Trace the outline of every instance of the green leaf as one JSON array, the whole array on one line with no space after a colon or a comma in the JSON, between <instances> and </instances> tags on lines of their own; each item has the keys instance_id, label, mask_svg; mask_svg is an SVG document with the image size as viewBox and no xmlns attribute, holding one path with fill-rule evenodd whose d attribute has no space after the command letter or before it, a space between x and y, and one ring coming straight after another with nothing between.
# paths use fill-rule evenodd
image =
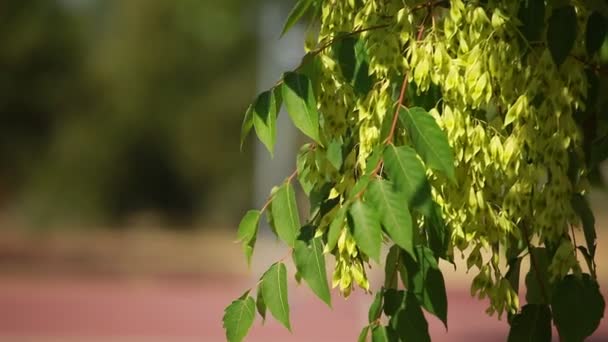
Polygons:
<instances>
[{"instance_id":1,"label":"green leaf","mask_svg":"<svg viewBox=\"0 0 608 342\"><path fill-rule=\"evenodd\" d=\"M516 293L519 293L519 284L521 264L522 258L518 257L514 258L509 261L509 268L505 276L505 277L509 282L511 286Z\"/></svg>"},{"instance_id":2,"label":"green leaf","mask_svg":"<svg viewBox=\"0 0 608 342\"><path fill-rule=\"evenodd\" d=\"M253 107L253 123L257 136L267 149L272 156L274 152L274 147L276 139L276 125L277 117L280 106L273 90L262 92L257 98Z\"/></svg>"},{"instance_id":3,"label":"green leaf","mask_svg":"<svg viewBox=\"0 0 608 342\"><path fill-rule=\"evenodd\" d=\"M551 311L548 305L534 304L528 304L523 307L521 312L514 316L512 322L508 338L508 342L532 341L537 342L551 342L552 337L551 324Z\"/></svg>"},{"instance_id":4,"label":"green leaf","mask_svg":"<svg viewBox=\"0 0 608 342\"><path fill-rule=\"evenodd\" d=\"M363 342L367 341L367 337L369 332L369 326L365 326L361 331L358 338L358 342Z\"/></svg>"},{"instance_id":5,"label":"green leaf","mask_svg":"<svg viewBox=\"0 0 608 342\"><path fill-rule=\"evenodd\" d=\"M526 276L525 280L527 289L526 296L526 302L529 304L550 304L546 302L550 298L550 288L548 270L548 266L550 262L546 248L537 248L533 247L530 251L530 258L534 258L534 263L530 261L530 269ZM534 270L534 264L538 269ZM544 298L546 294L548 298ZM545 291L549 293L544 293Z\"/></svg>"},{"instance_id":6,"label":"green leaf","mask_svg":"<svg viewBox=\"0 0 608 342\"><path fill-rule=\"evenodd\" d=\"M311 81L307 76L292 72L284 73L282 90L283 98L290 116L295 126L315 141L320 144L319 129L319 115Z\"/></svg>"},{"instance_id":7,"label":"green leaf","mask_svg":"<svg viewBox=\"0 0 608 342\"><path fill-rule=\"evenodd\" d=\"M607 21L601 14L597 12L593 12L589 17L586 28L586 36L585 43L587 52L590 57L594 55L600 48L604 42L606 37L607 29Z\"/></svg>"},{"instance_id":8,"label":"green leaf","mask_svg":"<svg viewBox=\"0 0 608 342\"><path fill-rule=\"evenodd\" d=\"M335 140L328 145L327 152L327 159L330 163L336 170L340 170L341 167L343 162L342 149L342 144Z\"/></svg>"},{"instance_id":9,"label":"green leaf","mask_svg":"<svg viewBox=\"0 0 608 342\"><path fill-rule=\"evenodd\" d=\"M382 237L382 232L377 211L371 206L359 200L358 200L349 208L349 218L352 222L353 235L356 242L361 251L377 262L379 262Z\"/></svg>"},{"instance_id":10,"label":"green leaf","mask_svg":"<svg viewBox=\"0 0 608 342\"><path fill-rule=\"evenodd\" d=\"M248 295L246 298L233 301L225 310L223 318L223 326L226 331L226 337L229 342L241 342L247 334L253 323L255 316L255 302L253 298Z\"/></svg>"},{"instance_id":11,"label":"green leaf","mask_svg":"<svg viewBox=\"0 0 608 342\"><path fill-rule=\"evenodd\" d=\"M281 33L281 37L285 35L306 13L314 2L313 0L299 0L291 11L285 23Z\"/></svg>"},{"instance_id":12,"label":"green leaf","mask_svg":"<svg viewBox=\"0 0 608 342\"><path fill-rule=\"evenodd\" d=\"M377 208L382 225L394 242L404 250L414 256L412 220L409 212L407 202L403 200L403 196L395 192L392 184L384 180L373 180L369 185L365 194L370 203Z\"/></svg>"},{"instance_id":13,"label":"green leaf","mask_svg":"<svg viewBox=\"0 0 608 342\"><path fill-rule=\"evenodd\" d=\"M329 306L331 307L331 298L327 279L325 259L323 253L322 238L318 237L305 241L298 239L295 244L294 255L294 260L298 271L301 276L306 282L315 294Z\"/></svg>"},{"instance_id":14,"label":"green leaf","mask_svg":"<svg viewBox=\"0 0 608 342\"><path fill-rule=\"evenodd\" d=\"M257 294L256 299L256 308L258 313L262 318L264 324L266 317L266 312L267 308L264 299L261 288L261 286L258 286Z\"/></svg>"},{"instance_id":15,"label":"green leaf","mask_svg":"<svg viewBox=\"0 0 608 342\"><path fill-rule=\"evenodd\" d=\"M286 266L280 262L272 265L269 269L263 276L261 282L261 289L265 304L275 319L281 323L291 332L287 289Z\"/></svg>"},{"instance_id":16,"label":"green leaf","mask_svg":"<svg viewBox=\"0 0 608 342\"><path fill-rule=\"evenodd\" d=\"M343 76L353 88L356 94L360 95L367 94L371 89L373 83L369 73L369 58L365 49L365 44L362 39L358 39L351 37L346 37L338 40L333 46L334 57L337 61ZM342 34L346 35L347 33Z\"/></svg>"},{"instance_id":17,"label":"green leaf","mask_svg":"<svg viewBox=\"0 0 608 342\"><path fill-rule=\"evenodd\" d=\"M391 144L386 147L384 154L384 166L386 172L399 191L403 193L409 205L426 215L431 215L432 203L431 189L427 179L424 167L416 155L416 152L411 148L407 146L396 147Z\"/></svg>"},{"instance_id":18,"label":"green leaf","mask_svg":"<svg viewBox=\"0 0 608 342\"><path fill-rule=\"evenodd\" d=\"M545 0L528 0L526 1L521 1L518 17L522 24L521 32L528 41L529 42L536 42L541 40L545 21Z\"/></svg>"},{"instance_id":19,"label":"green leaf","mask_svg":"<svg viewBox=\"0 0 608 342\"><path fill-rule=\"evenodd\" d=\"M384 291L382 290L381 290L376 293L373 301L370 306L368 313L368 319L369 323L371 323L377 320L381 317L382 312Z\"/></svg>"},{"instance_id":20,"label":"green leaf","mask_svg":"<svg viewBox=\"0 0 608 342\"><path fill-rule=\"evenodd\" d=\"M378 325L373 328L372 333L372 342L388 342L389 340L387 334L386 328L384 326Z\"/></svg>"},{"instance_id":21,"label":"green leaf","mask_svg":"<svg viewBox=\"0 0 608 342\"><path fill-rule=\"evenodd\" d=\"M275 194L272 201L272 216L277 233L277 234L285 243L293 248L300 225L300 220L295 195L295 191L290 183L286 183L281 186Z\"/></svg>"},{"instance_id":22,"label":"green leaf","mask_svg":"<svg viewBox=\"0 0 608 342\"><path fill-rule=\"evenodd\" d=\"M452 182L456 182L453 151L448 142L447 136L438 125L434 117L422 108L418 107L412 108L400 108L400 118L406 128L415 150L429 168L443 173Z\"/></svg>"},{"instance_id":23,"label":"green leaf","mask_svg":"<svg viewBox=\"0 0 608 342\"><path fill-rule=\"evenodd\" d=\"M338 211L334 219L330 225L327 238L327 243L325 247L325 252L329 253L335 248L341 232L344 226L346 217L346 207L342 206Z\"/></svg>"},{"instance_id":24,"label":"green leaf","mask_svg":"<svg viewBox=\"0 0 608 342\"><path fill-rule=\"evenodd\" d=\"M260 218L261 212L258 210L249 210L244 216L239 224L237 236L239 241L244 242L248 242L252 240L256 235Z\"/></svg>"},{"instance_id":25,"label":"green leaf","mask_svg":"<svg viewBox=\"0 0 608 342\"><path fill-rule=\"evenodd\" d=\"M398 285L398 276L397 274L402 266L401 250L398 245L393 245L389 250L386 257L385 268L385 277L384 288L391 289L397 289Z\"/></svg>"},{"instance_id":26,"label":"green leaf","mask_svg":"<svg viewBox=\"0 0 608 342\"><path fill-rule=\"evenodd\" d=\"M424 246L416 246L417 261L407 255L403 255L408 273L409 279L408 289L417 297L418 301L428 312L433 314L439 318L447 328L447 298L444 279L432 251L428 248Z\"/></svg>"},{"instance_id":27,"label":"green leaf","mask_svg":"<svg viewBox=\"0 0 608 342\"><path fill-rule=\"evenodd\" d=\"M254 106L250 105L247 110L244 116L241 128L240 143L240 150L242 151L244 144L245 141L249 133L253 127L253 107Z\"/></svg>"},{"instance_id":28,"label":"green leaf","mask_svg":"<svg viewBox=\"0 0 608 342\"><path fill-rule=\"evenodd\" d=\"M555 8L548 22L547 37L548 46L555 64L559 66L564 62L570 53L574 45L577 35L577 20L575 8L572 6L565 6L563 7Z\"/></svg>"},{"instance_id":29,"label":"green leaf","mask_svg":"<svg viewBox=\"0 0 608 342\"><path fill-rule=\"evenodd\" d=\"M579 195L574 195L571 202L572 207L577 214L581 219L585 238L588 252L592 258L595 256L595 253L597 241L597 236L595 228L595 220L593 212L590 207L588 202L583 196Z\"/></svg>"},{"instance_id":30,"label":"green leaf","mask_svg":"<svg viewBox=\"0 0 608 342\"><path fill-rule=\"evenodd\" d=\"M385 313L391 317L389 323L391 328L402 341L431 342L428 330L428 324L417 300L414 294L410 292L391 290L386 292L385 299ZM387 305L391 309L386 312Z\"/></svg>"},{"instance_id":31,"label":"green leaf","mask_svg":"<svg viewBox=\"0 0 608 342\"><path fill-rule=\"evenodd\" d=\"M414 107L420 107L428 111L436 107L438 103L442 97L441 88L437 85L435 83L431 83L428 90L424 92L420 92L416 83L411 80L408 85L407 92L406 96L410 105ZM396 84L401 84L401 82L396 82ZM401 90L399 89L397 93Z\"/></svg>"},{"instance_id":32,"label":"green leaf","mask_svg":"<svg viewBox=\"0 0 608 342\"><path fill-rule=\"evenodd\" d=\"M432 207L430 215L428 215L424 225L428 238L428 244L434 255L452 262L451 257L449 257L447 253L450 240L450 233L447 229L441 213L441 208L434 202L432 202Z\"/></svg>"},{"instance_id":33,"label":"green leaf","mask_svg":"<svg viewBox=\"0 0 608 342\"><path fill-rule=\"evenodd\" d=\"M553 292L551 309L552 308L554 322L563 341L582 341L593 333L597 329L604 314L605 302L600 292L598 283L587 274L582 274L582 278L574 275L568 275L556 284Z\"/></svg>"}]
</instances>

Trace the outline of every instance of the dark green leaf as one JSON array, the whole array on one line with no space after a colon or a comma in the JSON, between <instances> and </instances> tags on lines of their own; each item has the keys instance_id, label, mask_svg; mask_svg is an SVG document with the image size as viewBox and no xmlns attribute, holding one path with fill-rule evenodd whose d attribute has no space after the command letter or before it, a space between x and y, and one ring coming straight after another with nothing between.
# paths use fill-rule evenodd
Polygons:
<instances>
[{"instance_id":1,"label":"dark green leaf","mask_svg":"<svg viewBox=\"0 0 608 342\"><path fill-rule=\"evenodd\" d=\"M314 153L313 152L310 147L310 144L304 144L300 149L297 155L296 163L297 171L297 177L300 185L305 194L309 195L314 187L314 183L311 179L311 171L315 166L312 160L315 157L310 153Z\"/></svg>"},{"instance_id":2,"label":"dark green leaf","mask_svg":"<svg viewBox=\"0 0 608 342\"><path fill-rule=\"evenodd\" d=\"M319 114L317 110L317 106L311 82L307 76L297 73L289 72L284 74L282 90L283 98L289 114L295 126L315 141L320 144L319 131Z\"/></svg>"},{"instance_id":3,"label":"dark green leaf","mask_svg":"<svg viewBox=\"0 0 608 342\"><path fill-rule=\"evenodd\" d=\"M240 143L240 147L241 151L242 151L244 143L249 133L253 127L253 107L254 106L250 105L247 110L244 116L241 128Z\"/></svg>"},{"instance_id":4,"label":"dark green leaf","mask_svg":"<svg viewBox=\"0 0 608 342\"><path fill-rule=\"evenodd\" d=\"M340 170L343 161L342 150L342 144L339 142L334 140L328 145L327 152L327 159L330 163L336 170Z\"/></svg>"},{"instance_id":5,"label":"dark green leaf","mask_svg":"<svg viewBox=\"0 0 608 342\"><path fill-rule=\"evenodd\" d=\"M424 167L416 155L416 153L412 148L405 146L396 147L392 144L387 146L384 152L384 164L386 172L399 191L403 193L409 205L426 215L431 215L432 204L431 189L427 179Z\"/></svg>"},{"instance_id":6,"label":"dark green leaf","mask_svg":"<svg viewBox=\"0 0 608 342\"><path fill-rule=\"evenodd\" d=\"M372 85L372 81L369 75L369 60L363 40L350 37L346 37L338 40L333 46L334 56L337 60L343 76L351 85L357 94L361 95L366 94L371 90Z\"/></svg>"},{"instance_id":7,"label":"dark green leaf","mask_svg":"<svg viewBox=\"0 0 608 342\"><path fill-rule=\"evenodd\" d=\"M392 316L389 321L390 327L402 341L430 342L430 336L428 330L428 324L414 294L409 292L399 291L397 298L401 298L401 302L397 310Z\"/></svg>"},{"instance_id":8,"label":"dark green leaf","mask_svg":"<svg viewBox=\"0 0 608 342\"><path fill-rule=\"evenodd\" d=\"M303 17L314 2L313 0L298 0L293 9L292 9L282 30L281 36L285 35L299 20Z\"/></svg>"},{"instance_id":9,"label":"dark green leaf","mask_svg":"<svg viewBox=\"0 0 608 342\"><path fill-rule=\"evenodd\" d=\"M390 248L386 257L385 268L385 277L384 288L391 289L397 289L398 285L398 276L399 268L402 267L401 250L398 245L394 245Z\"/></svg>"},{"instance_id":10,"label":"dark green leaf","mask_svg":"<svg viewBox=\"0 0 608 342\"><path fill-rule=\"evenodd\" d=\"M369 326L365 326L361 331L358 338L358 342L363 342L367 341L367 337L369 332Z\"/></svg>"},{"instance_id":11,"label":"dark green leaf","mask_svg":"<svg viewBox=\"0 0 608 342\"><path fill-rule=\"evenodd\" d=\"M525 38L530 42L534 42L541 41L545 20L545 0L527 0L525 1L521 1L518 17L522 23L521 31Z\"/></svg>"},{"instance_id":12,"label":"dark green leaf","mask_svg":"<svg viewBox=\"0 0 608 342\"><path fill-rule=\"evenodd\" d=\"M547 37L548 46L555 64L559 66L564 62L570 53L574 45L577 35L577 21L575 8L572 6L564 6L554 9L548 22Z\"/></svg>"},{"instance_id":13,"label":"dark green leaf","mask_svg":"<svg viewBox=\"0 0 608 342\"><path fill-rule=\"evenodd\" d=\"M325 259L323 253L322 238L320 237L304 240L298 239L295 244L294 257L295 262L298 272L317 296L331 307L331 298L327 279Z\"/></svg>"},{"instance_id":14,"label":"dark green leaf","mask_svg":"<svg viewBox=\"0 0 608 342\"><path fill-rule=\"evenodd\" d=\"M386 342L390 341L388 339L387 332L385 327L380 325L378 325L373 328L372 333L372 342Z\"/></svg>"},{"instance_id":15,"label":"dark green leaf","mask_svg":"<svg viewBox=\"0 0 608 342\"><path fill-rule=\"evenodd\" d=\"M550 293L544 293L546 292L550 292L550 288L548 272L548 266L550 262L546 248L533 248L530 251L530 258L534 258L534 262L530 262L530 269L526 276L525 280L527 289L526 296L526 302L529 304L550 304L546 302L550 297ZM537 269L535 270L533 265L536 265Z\"/></svg>"},{"instance_id":16,"label":"dark green leaf","mask_svg":"<svg viewBox=\"0 0 608 342\"><path fill-rule=\"evenodd\" d=\"M429 248L422 246L416 246L417 261L407 255L403 255L408 273L409 279L408 289L417 297L418 301L428 312L433 314L439 318L447 328L447 298L444 279L433 253Z\"/></svg>"},{"instance_id":17,"label":"dark green leaf","mask_svg":"<svg viewBox=\"0 0 608 342\"><path fill-rule=\"evenodd\" d=\"M376 209L364 202L358 200L349 208L349 218L352 222L353 235L356 242L361 251L377 262L379 262L380 256L380 251L382 239L382 233L380 225L380 221Z\"/></svg>"},{"instance_id":18,"label":"dark green leaf","mask_svg":"<svg viewBox=\"0 0 608 342\"><path fill-rule=\"evenodd\" d=\"M505 277L509 282L511 286L516 293L519 293L519 287L520 271L522 258L517 258L511 259L509 262L509 268Z\"/></svg>"},{"instance_id":19,"label":"dark green leaf","mask_svg":"<svg viewBox=\"0 0 608 342\"><path fill-rule=\"evenodd\" d=\"M580 278L574 275L568 275L556 284L553 293L551 306L553 314L554 322L563 341L582 341L593 333L597 329L604 314L605 302L600 292L598 283L587 274L583 274Z\"/></svg>"},{"instance_id":20,"label":"dark green leaf","mask_svg":"<svg viewBox=\"0 0 608 342\"><path fill-rule=\"evenodd\" d=\"M373 180L369 185L365 195L370 204L376 207L378 211L382 225L388 234L396 244L411 255L414 256L413 238L412 219L408 209L408 205L401 195L393 190L393 185L387 181L383 180Z\"/></svg>"},{"instance_id":21,"label":"dark green leaf","mask_svg":"<svg viewBox=\"0 0 608 342\"><path fill-rule=\"evenodd\" d=\"M453 151L448 142L447 136L438 125L434 117L422 108L418 107L412 108L401 108L400 113L400 118L406 128L415 150L429 168L436 170L444 174L450 180L455 183L456 182Z\"/></svg>"},{"instance_id":22,"label":"dark green leaf","mask_svg":"<svg viewBox=\"0 0 608 342\"><path fill-rule=\"evenodd\" d=\"M265 322L266 316L266 304L265 304L261 288L261 286L258 286L256 302L256 306L258 314L262 317L263 322Z\"/></svg>"},{"instance_id":23,"label":"dark green leaf","mask_svg":"<svg viewBox=\"0 0 608 342\"><path fill-rule=\"evenodd\" d=\"M300 226L300 220L294 190L290 183L286 183L280 187L274 196L272 202L272 215L277 234L285 243L291 247L294 246L298 230Z\"/></svg>"},{"instance_id":24,"label":"dark green leaf","mask_svg":"<svg viewBox=\"0 0 608 342\"><path fill-rule=\"evenodd\" d=\"M551 342L552 335L551 326L551 311L548 305L536 304L528 304L523 307L521 312L514 316L512 322L508 338L508 342L517 342L528 341L533 342Z\"/></svg>"},{"instance_id":25,"label":"dark green leaf","mask_svg":"<svg viewBox=\"0 0 608 342\"><path fill-rule=\"evenodd\" d=\"M272 157L276 138L276 125L277 117L280 105L277 101L274 90L266 91L260 94L256 100L253 107L253 124L258 137L268 150Z\"/></svg>"},{"instance_id":26,"label":"dark green leaf","mask_svg":"<svg viewBox=\"0 0 608 342\"><path fill-rule=\"evenodd\" d=\"M441 213L441 208L434 202L432 202L432 207L430 215L428 215L424 225L428 238L428 244L434 255L452 262L451 257L447 253L450 240L450 233L447 229Z\"/></svg>"},{"instance_id":27,"label":"dark green leaf","mask_svg":"<svg viewBox=\"0 0 608 342\"><path fill-rule=\"evenodd\" d=\"M226 337L229 342L241 342L247 334L253 323L255 316L255 302L253 298L249 296L243 299L239 299L234 301L225 309L223 319L223 326L226 331Z\"/></svg>"},{"instance_id":28,"label":"dark green leaf","mask_svg":"<svg viewBox=\"0 0 608 342\"><path fill-rule=\"evenodd\" d=\"M375 295L373 302L372 302L368 312L368 319L369 323L371 323L377 320L381 317L383 304L383 290L379 290Z\"/></svg>"},{"instance_id":29,"label":"dark green leaf","mask_svg":"<svg viewBox=\"0 0 608 342\"><path fill-rule=\"evenodd\" d=\"M261 282L261 289L265 304L275 319L284 325L287 329L291 331L289 310L287 287L286 268L284 264L279 262L272 265L269 269L263 276Z\"/></svg>"},{"instance_id":30,"label":"dark green leaf","mask_svg":"<svg viewBox=\"0 0 608 342\"><path fill-rule=\"evenodd\" d=\"M435 107L442 97L441 88L437 85L431 82L429 89L425 92L419 92L418 88L415 82L411 81L408 83L407 94L408 103L413 107L420 107L428 111Z\"/></svg>"},{"instance_id":31,"label":"dark green leaf","mask_svg":"<svg viewBox=\"0 0 608 342\"><path fill-rule=\"evenodd\" d=\"M581 219L585 238L586 242L587 248L592 258L595 256L595 253L597 241L597 236L595 228L595 220L593 212L590 207L587 200L583 196L579 195L574 195L571 202L573 208L577 214Z\"/></svg>"},{"instance_id":32,"label":"dark green leaf","mask_svg":"<svg viewBox=\"0 0 608 342\"><path fill-rule=\"evenodd\" d=\"M589 17L586 28L586 38L585 43L587 52L590 57L596 53L600 48L604 42L606 37L607 29L607 21L601 14L597 12L593 12Z\"/></svg>"}]
</instances>

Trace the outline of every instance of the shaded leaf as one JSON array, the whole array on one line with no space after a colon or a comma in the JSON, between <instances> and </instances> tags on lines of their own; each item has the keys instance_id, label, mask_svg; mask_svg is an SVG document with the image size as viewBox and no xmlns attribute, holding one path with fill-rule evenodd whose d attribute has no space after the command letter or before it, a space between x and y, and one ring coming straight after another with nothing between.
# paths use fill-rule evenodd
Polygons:
<instances>
[{"instance_id":1,"label":"shaded leaf","mask_svg":"<svg viewBox=\"0 0 608 342\"><path fill-rule=\"evenodd\" d=\"M398 285L398 276L399 268L402 267L401 254L401 250L398 245L393 245L389 250L386 257L385 268L385 277L384 288L391 289L397 289Z\"/></svg>"},{"instance_id":2,"label":"shaded leaf","mask_svg":"<svg viewBox=\"0 0 608 342\"><path fill-rule=\"evenodd\" d=\"M349 219L352 220L352 225L353 235L356 242L361 251L377 262L379 262L382 237L382 233L379 219L377 211L371 206L359 200L358 200L349 208Z\"/></svg>"},{"instance_id":3,"label":"shaded leaf","mask_svg":"<svg viewBox=\"0 0 608 342\"><path fill-rule=\"evenodd\" d=\"M334 55L337 61L343 76L353 88L358 95L366 94L370 91L373 83L369 73L369 58L367 54L363 40L350 37L346 37L339 40L333 46Z\"/></svg>"},{"instance_id":4,"label":"shaded leaf","mask_svg":"<svg viewBox=\"0 0 608 342\"><path fill-rule=\"evenodd\" d=\"M589 56L594 55L600 48L604 42L606 37L607 29L607 21L601 14L597 12L593 12L589 17L586 28L586 32L585 43L587 52Z\"/></svg>"},{"instance_id":5,"label":"shaded leaf","mask_svg":"<svg viewBox=\"0 0 608 342\"><path fill-rule=\"evenodd\" d=\"M597 241L597 236L595 228L595 220L593 212L590 207L588 202L584 196L578 195L574 195L571 202L573 208L577 214L581 219L585 238L588 251L592 258L595 256L595 253Z\"/></svg>"},{"instance_id":6,"label":"shaded leaf","mask_svg":"<svg viewBox=\"0 0 608 342\"><path fill-rule=\"evenodd\" d=\"M598 283L587 274L583 274L580 278L574 275L568 275L562 280L557 282L553 292L551 308L552 308L554 322L558 330L560 337L565 341L582 341L593 333L597 329L604 314L605 302L600 292Z\"/></svg>"},{"instance_id":7,"label":"shaded leaf","mask_svg":"<svg viewBox=\"0 0 608 342\"><path fill-rule=\"evenodd\" d=\"M552 335L551 326L551 311L548 305L536 304L527 304L522 309L521 313L516 314L512 320L510 331L508 337L508 342L534 341L535 342L551 342Z\"/></svg>"},{"instance_id":8,"label":"shaded leaf","mask_svg":"<svg viewBox=\"0 0 608 342\"><path fill-rule=\"evenodd\" d=\"M392 144L387 146L384 152L384 163L385 171L398 190L403 193L409 205L426 215L430 215L432 202L431 191L424 167L416 155L416 152L411 148L407 146L396 147Z\"/></svg>"},{"instance_id":9,"label":"shaded leaf","mask_svg":"<svg viewBox=\"0 0 608 342\"><path fill-rule=\"evenodd\" d=\"M549 256L546 248L537 248L533 247L530 251L530 258L534 258L534 264L530 261L530 268L526 276L525 280L527 292L526 293L526 302L529 304L550 304L546 302L550 297L550 287L548 271L548 266L550 262ZM538 269L536 271L533 266L535 264ZM544 291L548 292L546 294L547 298L546 300Z\"/></svg>"},{"instance_id":10,"label":"shaded leaf","mask_svg":"<svg viewBox=\"0 0 608 342\"><path fill-rule=\"evenodd\" d=\"M450 233L447 229L441 213L441 208L434 202L432 202L431 208L431 213L428 215L424 225L428 238L428 244L434 255L452 262L451 257L447 253L450 240Z\"/></svg>"},{"instance_id":11,"label":"shaded leaf","mask_svg":"<svg viewBox=\"0 0 608 342\"><path fill-rule=\"evenodd\" d=\"M322 237L318 237L305 241L298 239L295 244L294 259L298 272L315 294L329 306L331 307L331 298L327 279L325 259L323 254Z\"/></svg>"},{"instance_id":12,"label":"shaded leaf","mask_svg":"<svg viewBox=\"0 0 608 342\"><path fill-rule=\"evenodd\" d=\"M572 6L562 6L554 9L548 22L547 37L548 46L555 64L559 66L564 62L571 51L574 45L577 35L577 21L575 8Z\"/></svg>"},{"instance_id":13,"label":"shaded leaf","mask_svg":"<svg viewBox=\"0 0 608 342\"><path fill-rule=\"evenodd\" d=\"M442 173L451 181L455 183L456 181L454 165L454 154L448 142L447 136L438 125L434 117L421 107L414 107L412 108L401 108L399 115L410 137L415 150L429 168L436 170Z\"/></svg>"},{"instance_id":14,"label":"shaded leaf","mask_svg":"<svg viewBox=\"0 0 608 342\"><path fill-rule=\"evenodd\" d=\"M541 41L545 22L545 0L528 0L526 1L522 1L519 10L518 17L522 24L521 32L528 41L531 42Z\"/></svg>"},{"instance_id":15,"label":"shaded leaf","mask_svg":"<svg viewBox=\"0 0 608 342\"><path fill-rule=\"evenodd\" d=\"M391 317L389 322L391 330L402 340L407 341L426 342L430 342L430 336L428 330L428 324L415 295L410 292L390 290L390 295L385 296L385 313ZM390 313L386 312L387 305L391 308ZM389 295L389 290L385 293Z\"/></svg>"},{"instance_id":16,"label":"shaded leaf","mask_svg":"<svg viewBox=\"0 0 608 342\"><path fill-rule=\"evenodd\" d=\"M266 307L260 285L258 288L256 299L256 308L258 313L262 318L264 324L266 317L266 312L267 308Z\"/></svg>"},{"instance_id":17,"label":"shaded leaf","mask_svg":"<svg viewBox=\"0 0 608 342\"><path fill-rule=\"evenodd\" d=\"M412 220L409 212L407 202L403 200L403 196L395 192L392 184L384 180L372 180L365 194L370 204L376 207L378 211L382 225L394 242L404 250L414 256Z\"/></svg>"},{"instance_id":18,"label":"shaded leaf","mask_svg":"<svg viewBox=\"0 0 608 342\"><path fill-rule=\"evenodd\" d=\"M253 107L254 106L250 105L245 113L241 127L240 142L240 147L241 151L242 151L244 144L245 141L249 133L253 127Z\"/></svg>"},{"instance_id":19,"label":"shaded leaf","mask_svg":"<svg viewBox=\"0 0 608 342\"><path fill-rule=\"evenodd\" d=\"M294 247L295 241L300 225L300 220L295 195L295 191L290 183L286 183L281 186L275 194L272 201L272 216L277 234L285 243L291 247Z\"/></svg>"},{"instance_id":20,"label":"shaded leaf","mask_svg":"<svg viewBox=\"0 0 608 342\"><path fill-rule=\"evenodd\" d=\"M260 285L266 306L276 320L284 325L291 332L289 308L287 293L287 287L286 268L284 264L279 262L272 265L266 273L262 276L261 285Z\"/></svg>"},{"instance_id":21,"label":"shaded leaf","mask_svg":"<svg viewBox=\"0 0 608 342\"><path fill-rule=\"evenodd\" d=\"M509 282L513 290L517 293L519 293L519 287L520 271L522 258L516 257L518 258L514 258L509 261L509 268L505 276L505 277Z\"/></svg>"},{"instance_id":22,"label":"shaded leaf","mask_svg":"<svg viewBox=\"0 0 608 342\"><path fill-rule=\"evenodd\" d=\"M295 126L308 136L320 144L319 131L319 114L317 110L317 106L311 82L309 78L305 75L292 72L284 73L282 90L283 98L289 114Z\"/></svg>"},{"instance_id":23,"label":"shaded leaf","mask_svg":"<svg viewBox=\"0 0 608 342\"><path fill-rule=\"evenodd\" d=\"M234 301L225 309L223 319L223 326L226 332L226 337L229 342L241 342L247 334L253 323L255 316L255 302L253 298L249 296L245 298L239 299Z\"/></svg>"},{"instance_id":24,"label":"shaded leaf","mask_svg":"<svg viewBox=\"0 0 608 342\"><path fill-rule=\"evenodd\" d=\"M415 295L422 307L439 318L447 328L447 298L444 279L432 251L428 248L424 246L416 246L417 261L407 255L403 255L408 273L409 279L408 289Z\"/></svg>"}]
</instances>

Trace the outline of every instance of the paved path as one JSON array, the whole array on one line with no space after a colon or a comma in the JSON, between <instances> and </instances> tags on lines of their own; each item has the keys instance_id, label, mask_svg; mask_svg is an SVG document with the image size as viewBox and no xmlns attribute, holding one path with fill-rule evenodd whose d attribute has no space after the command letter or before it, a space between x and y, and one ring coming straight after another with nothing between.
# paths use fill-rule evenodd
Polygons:
<instances>
[{"instance_id":1,"label":"paved path","mask_svg":"<svg viewBox=\"0 0 608 342\"><path fill-rule=\"evenodd\" d=\"M92 341L96 342L167 341L183 342L198 341L223 341L224 337L220 322L223 308L246 287L247 280L240 279L186 280L122 280L98 278L70 278L48 279L0 277L0 341L20 342L57 341ZM270 318L263 327L258 319L247 341L354 341L367 316L367 307L371 297L358 293L346 301L335 297L333 311L313 297L306 287L291 287L290 301L294 334L290 334ZM446 333L440 322L433 317L429 317L433 341L505 341L508 328L505 321L499 321L484 314L485 303L473 299L465 292L449 293L449 333ZM605 319L598 334L590 341L608 341L608 326Z\"/></svg>"}]
</instances>

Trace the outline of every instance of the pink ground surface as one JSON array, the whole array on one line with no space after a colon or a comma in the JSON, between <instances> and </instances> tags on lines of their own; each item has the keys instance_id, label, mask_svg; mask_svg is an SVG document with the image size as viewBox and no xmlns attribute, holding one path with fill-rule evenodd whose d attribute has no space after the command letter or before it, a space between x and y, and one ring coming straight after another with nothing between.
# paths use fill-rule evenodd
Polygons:
<instances>
[{"instance_id":1,"label":"pink ground surface","mask_svg":"<svg viewBox=\"0 0 608 342\"><path fill-rule=\"evenodd\" d=\"M147 280L119 280L108 278L30 278L0 277L0 341L202 341L224 341L224 334L221 324L221 317L225 306L248 286L248 279L228 278L184 280L167 279ZM358 293L345 301L336 296L332 310L316 299L306 287L291 287L289 293L292 316L293 335L269 318L263 327L258 319L246 341L354 341L365 322L370 296ZM433 341L505 341L508 329L506 321L499 321L484 314L486 303L473 299L465 291L449 293L449 330L447 334L441 323L433 317L428 317ZM589 341L608 341L608 324L604 320L595 336Z\"/></svg>"}]
</instances>

